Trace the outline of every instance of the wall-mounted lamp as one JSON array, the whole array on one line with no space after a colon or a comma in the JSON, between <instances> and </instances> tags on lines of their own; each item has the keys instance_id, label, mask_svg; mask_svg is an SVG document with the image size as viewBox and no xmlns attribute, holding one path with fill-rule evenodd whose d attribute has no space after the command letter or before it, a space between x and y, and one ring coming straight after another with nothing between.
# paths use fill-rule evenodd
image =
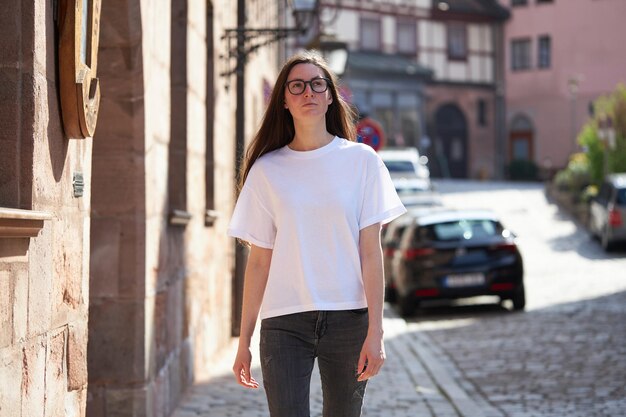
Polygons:
<instances>
[{"instance_id":1,"label":"wall-mounted lamp","mask_svg":"<svg viewBox=\"0 0 626 417\"><path fill-rule=\"evenodd\" d=\"M220 57L227 62L226 69L219 74L228 78L231 75L243 70L247 56L256 50L260 48L291 36L300 35L305 34L311 26L314 21L314 17L318 14L319 0L289 0L287 6L291 8L295 23L295 27L257 28L251 28L241 25L233 29L225 29L224 34L221 39L226 41L226 45L227 54Z\"/></svg>"}]
</instances>

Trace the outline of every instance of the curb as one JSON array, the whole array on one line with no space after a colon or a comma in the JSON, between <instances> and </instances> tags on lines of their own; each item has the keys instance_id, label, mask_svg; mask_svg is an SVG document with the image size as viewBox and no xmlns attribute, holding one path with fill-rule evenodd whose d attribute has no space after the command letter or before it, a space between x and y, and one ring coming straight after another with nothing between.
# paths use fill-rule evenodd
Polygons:
<instances>
[{"instance_id":1,"label":"curb","mask_svg":"<svg viewBox=\"0 0 626 417\"><path fill-rule=\"evenodd\" d=\"M407 345L405 351L400 350L401 354L409 354L418 360L429 375L442 395L446 398L457 413L459 417L503 417L506 415L488 403L481 397L479 402L472 398L457 382L457 378L462 378L461 373L445 353L440 350L426 332L417 330L411 331L410 326L405 320L399 317L392 307L385 306L386 325L390 324L392 336L396 334L410 334L412 339ZM412 376L415 381L420 381L415 372ZM412 358L406 357L402 360L408 363ZM387 343L394 344L393 338ZM408 367L409 373L412 369Z\"/></svg>"}]
</instances>

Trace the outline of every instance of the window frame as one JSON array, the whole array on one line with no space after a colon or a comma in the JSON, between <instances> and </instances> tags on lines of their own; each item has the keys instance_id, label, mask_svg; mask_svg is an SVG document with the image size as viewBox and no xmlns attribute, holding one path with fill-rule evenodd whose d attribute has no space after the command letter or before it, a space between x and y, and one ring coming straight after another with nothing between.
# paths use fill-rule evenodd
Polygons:
<instances>
[{"instance_id":1,"label":"window frame","mask_svg":"<svg viewBox=\"0 0 626 417\"><path fill-rule=\"evenodd\" d=\"M367 16L362 16L359 23L360 45L360 49L363 51L373 51L377 52L382 50L382 24L380 18L373 17ZM376 46L370 47L364 44L364 38L365 40L364 31L365 22L369 23L373 23L377 27L376 40Z\"/></svg>"},{"instance_id":2,"label":"window frame","mask_svg":"<svg viewBox=\"0 0 626 417\"><path fill-rule=\"evenodd\" d=\"M552 43L551 36L546 34L547 35L540 35L537 39L537 68L543 69L547 69L551 68L552 64ZM547 44L547 49L543 49L542 46L546 46ZM547 43L543 42L547 41Z\"/></svg>"},{"instance_id":3,"label":"window frame","mask_svg":"<svg viewBox=\"0 0 626 417\"><path fill-rule=\"evenodd\" d=\"M487 119L487 102L488 101L483 98L479 98L477 101L477 124L482 127L484 127L488 126Z\"/></svg>"},{"instance_id":4,"label":"window frame","mask_svg":"<svg viewBox=\"0 0 626 417\"><path fill-rule=\"evenodd\" d=\"M416 21L407 19L397 19L396 22L396 53L404 55L417 55L417 26ZM403 50L400 47L400 34L399 27L401 26L409 27L409 29L412 33L412 43L411 47Z\"/></svg>"},{"instance_id":5,"label":"window frame","mask_svg":"<svg viewBox=\"0 0 626 417\"><path fill-rule=\"evenodd\" d=\"M468 45L467 26L465 23L457 22L449 22L446 26L446 31L447 37L446 42L447 54L448 60L453 61L467 61L468 55ZM453 41L453 34L462 34L462 38L463 49L462 54L453 53L453 49L451 45ZM456 30L460 30L459 31L455 33Z\"/></svg>"},{"instance_id":6,"label":"window frame","mask_svg":"<svg viewBox=\"0 0 626 417\"><path fill-rule=\"evenodd\" d=\"M511 56L510 67L511 71L517 72L518 71L523 71L532 69L532 39L527 37L523 38L514 38L510 40L510 52ZM527 62L523 63L519 63L516 57L518 56L516 52L516 45L522 45L527 43L526 54Z\"/></svg>"}]
</instances>

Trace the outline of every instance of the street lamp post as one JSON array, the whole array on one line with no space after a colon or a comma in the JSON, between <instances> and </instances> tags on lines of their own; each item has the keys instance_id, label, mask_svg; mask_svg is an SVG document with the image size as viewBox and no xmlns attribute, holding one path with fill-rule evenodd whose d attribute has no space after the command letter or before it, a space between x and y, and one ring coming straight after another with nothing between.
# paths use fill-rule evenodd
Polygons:
<instances>
[{"instance_id":1,"label":"street lamp post","mask_svg":"<svg viewBox=\"0 0 626 417\"><path fill-rule=\"evenodd\" d=\"M576 153L578 146L577 146L576 123L576 104L577 96L579 88L579 78L574 76L568 79L568 90L570 94L570 113L571 111L570 120L570 136L572 141L572 153Z\"/></svg>"},{"instance_id":2,"label":"street lamp post","mask_svg":"<svg viewBox=\"0 0 626 417\"><path fill-rule=\"evenodd\" d=\"M235 178L238 183L244 153L245 137L245 67L248 56L257 50L287 37L306 33L311 25L313 18L318 11L318 0L289 0L295 22L295 27L255 28L246 27L246 0L238 0L237 27L225 30L221 39L226 42L227 54L220 57L226 62L226 69L219 74L226 79L226 89L230 86L230 77L236 74L236 103L235 126ZM246 252L243 246L235 242L235 258L233 287L232 334L238 337L241 318L241 307L243 295L243 286ZM235 65L231 66L234 59Z\"/></svg>"}]
</instances>

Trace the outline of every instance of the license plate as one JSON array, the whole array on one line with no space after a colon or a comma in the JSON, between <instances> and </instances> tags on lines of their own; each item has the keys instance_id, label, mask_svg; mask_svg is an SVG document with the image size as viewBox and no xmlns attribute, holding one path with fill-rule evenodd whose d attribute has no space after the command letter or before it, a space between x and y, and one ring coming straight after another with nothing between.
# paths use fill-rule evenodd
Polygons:
<instances>
[{"instance_id":1,"label":"license plate","mask_svg":"<svg viewBox=\"0 0 626 417\"><path fill-rule=\"evenodd\" d=\"M469 274L462 274L450 275L445 278L445 286L450 288L465 287L484 285L485 281L485 277L483 273L471 273Z\"/></svg>"}]
</instances>

